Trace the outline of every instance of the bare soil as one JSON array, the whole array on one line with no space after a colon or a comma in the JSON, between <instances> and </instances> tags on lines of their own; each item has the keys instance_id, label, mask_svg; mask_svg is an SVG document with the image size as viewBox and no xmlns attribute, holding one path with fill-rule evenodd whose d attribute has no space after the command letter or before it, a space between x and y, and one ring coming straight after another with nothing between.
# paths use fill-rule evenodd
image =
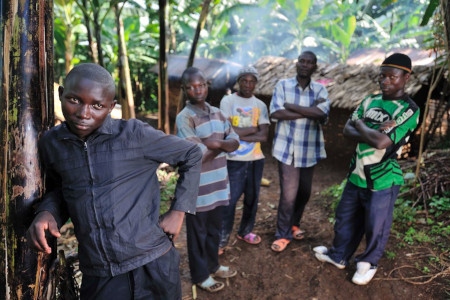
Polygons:
<instances>
[{"instance_id":1,"label":"bare soil","mask_svg":"<svg viewBox=\"0 0 450 300\"><path fill-rule=\"evenodd\" d=\"M232 237L229 245L220 257L220 263L238 270L238 275L227 280L225 289L213 294L195 287L196 299L271 299L275 300L302 299L342 299L346 300L359 299L450 299L449 278L439 277L423 285L433 274L423 274L418 268L417 261L435 254L424 245L420 247L398 247L399 239L392 233L386 251L395 252L395 258L383 257L379 263L378 271L371 283L366 286L358 286L352 283L351 279L355 271L355 265L351 264L345 270L340 270L331 265L319 262L314 256L312 248L319 245L330 246L333 238L333 227L329 220L331 199L321 196L320 192L331 185L341 183L346 174L351 153L349 146L342 143L327 149L328 156L335 158L321 161L316 167L313 184L313 193L303 216L302 227L306 232L305 239L298 241L293 239L284 252L276 253L271 250L270 246L274 239L279 192L279 186L276 160L267 153L264 176L271 181L270 187L261 187L259 207L254 231L263 237L259 245L251 245ZM190 279L185 240L185 235L181 235L176 245L181 254L181 269L183 293L183 300L193 299L193 289ZM235 222L234 237L241 215L239 201ZM430 266L430 273L442 272ZM365 246L361 244L359 251Z\"/></svg>"},{"instance_id":2,"label":"bare soil","mask_svg":"<svg viewBox=\"0 0 450 300\"><path fill-rule=\"evenodd\" d=\"M226 289L214 294L195 288L196 299L269 299L273 300L306 299L341 299L345 300L360 299L450 299L450 281L448 276L450 268L443 269L441 264L428 264L429 272L424 274L421 262L426 261L430 257L439 255L426 245L414 246L405 245L396 234L392 233L385 253L395 253L394 257L389 258L385 255L380 261L378 271L371 283L366 286L358 286L350 282L356 267L351 263L345 270L339 270L331 265L319 262L314 257L312 248L319 245L330 246L333 236L333 227L329 220L331 199L320 195L321 191L334 184L341 183L346 174L353 145L348 145L347 141L334 137L334 143L327 143L328 158L322 161L316 166L313 185L313 194L306 208L302 222L302 229L306 230L305 240L292 241L283 253L275 253L269 248L274 239L279 192L278 174L276 161L270 155L270 151L265 148L266 162L263 176L271 181L270 186L261 188L260 202L254 231L263 237L260 245L251 245L232 237L229 245L220 257L220 263L238 270L238 276L226 280ZM181 271L183 295L184 300L194 299L194 291L190 279L186 246L185 227L175 244L181 255ZM76 248L76 241L69 226L58 244L67 250ZM237 211L235 225L240 221L241 213L240 201ZM336 135L343 131L336 127ZM443 273L447 275L432 276Z\"/></svg>"}]
</instances>

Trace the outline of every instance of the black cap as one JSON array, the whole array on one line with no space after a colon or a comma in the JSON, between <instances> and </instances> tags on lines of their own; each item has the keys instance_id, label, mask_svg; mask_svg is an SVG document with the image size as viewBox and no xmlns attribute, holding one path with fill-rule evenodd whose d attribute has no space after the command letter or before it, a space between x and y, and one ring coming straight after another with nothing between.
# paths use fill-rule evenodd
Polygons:
<instances>
[{"instance_id":1,"label":"black cap","mask_svg":"<svg viewBox=\"0 0 450 300\"><path fill-rule=\"evenodd\" d=\"M401 69L408 72L410 74L412 70L412 66L410 57L404 54L400 53L394 53L385 59L381 65L381 67L391 67Z\"/></svg>"}]
</instances>

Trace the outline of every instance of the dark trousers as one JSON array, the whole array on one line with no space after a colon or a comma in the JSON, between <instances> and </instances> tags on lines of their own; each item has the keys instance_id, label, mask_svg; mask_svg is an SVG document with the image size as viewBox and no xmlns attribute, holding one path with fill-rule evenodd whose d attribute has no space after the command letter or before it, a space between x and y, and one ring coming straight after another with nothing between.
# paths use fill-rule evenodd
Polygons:
<instances>
[{"instance_id":1,"label":"dark trousers","mask_svg":"<svg viewBox=\"0 0 450 300\"><path fill-rule=\"evenodd\" d=\"M223 208L223 216L220 243L220 247L225 247L228 243L234 222L235 216L236 205L242 194L244 194L243 205L243 213L238 231L238 235L243 237L252 231L254 227L258 205L260 188L264 165L264 159L253 161L237 161L227 160L227 166L230 184L230 192L231 196L229 205Z\"/></svg>"},{"instance_id":2,"label":"dark trousers","mask_svg":"<svg viewBox=\"0 0 450 300\"><path fill-rule=\"evenodd\" d=\"M390 230L393 218L394 205L399 191L400 186L394 186L390 188L379 191L373 191L369 189L360 188L347 181L340 201L336 209L336 220L334 228L335 234L332 247L329 252L329 256L335 261L347 264L350 259L357 249L364 235L366 240L366 246L365 251L354 258L356 262L361 261L368 262L373 265L377 265L379 260L382 256L390 234Z\"/></svg>"},{"instance_id":3,"label":"dark trousers","mask_svg":"<svg viewBox=\"0 0 450 300\"><path fill-rule=\"evenodd\" d=\"M132 271L119 275L111 277L99 277L83 275L80 296L80 300L106 300L119 299L123 300L152 299L182 299L181 286L181 282L179 269L180 257L178 251L172 247L167 253L153 261Z\"/></svg>"},{"instance_id":4,"label":"dark trousers","mask_svg":"<svg viewBox=\"0 0 450 300\"><path fill-rule=\"evenodd\" d=\"M277 219L276 239L284 238L292 241L292 234L291 230L292 226L299 226L305 208L311 194L314 167L300 168L278 162L279 177L280 183L280 195Z\"/></svg>"},{"instance_id":5,"label":"dark trousers","mask_svg":"<svg viewBox=\"0 0 450 300\"><path fill-rule=\"evenodd\" d=\"M187 245L191 280L194 284L200 283L207 279L209 275L217 271L219 267L218 253L219 245L219 237L222 220L222 210L223 206L219 206L210 211L204 212L197 212L196 215L186 214Z\"/></svg>"}]
</instances>

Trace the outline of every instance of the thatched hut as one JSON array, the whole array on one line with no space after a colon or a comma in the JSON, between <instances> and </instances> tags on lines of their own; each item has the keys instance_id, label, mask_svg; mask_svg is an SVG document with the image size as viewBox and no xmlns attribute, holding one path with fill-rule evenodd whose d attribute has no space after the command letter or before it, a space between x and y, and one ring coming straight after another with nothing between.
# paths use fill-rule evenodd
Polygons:
<instances>
[{"instance_id":1,"label":"thatched hut","mask_svg":"<svg viewBox=\"0 0 450 300\"><path fill-rule=\"evenodd\" d=\"M343 138L342 131L348 117L365 96L380 92L377 80L379 66L386 56L386 52L379 50L365 50L353 54L346 64L324 64L319 62L317 71L312 75L313 79L322 83L327 87L331 104L331 109L329 123L324 128L327 148L338 154L342 152L348 153L355 146ZM269 105L275 85L280 79L296 76L296 59L288 59L280 57L262 57L253 64L261 76L255 91L255 95ZM400 50L398 51L409 55L413 62L413 72L406 90L421 108L425 103L433 67L434 58L426 51L408 50Z\"/></svg>"},{"instance_id":2,"label":"thatched hut","mask_svg":"<svg viewBox=\"0 0 450 300\"><path fill-rule=\"evenodd\" d=\"M220 101L227 91L232 89L236 81L236 78L242 65L228 61L215 59L195 58L193 66L198 68L204 72L209 84L208 98L207 101L215 106L219 106ZM181 85L181 75L186 68L188 57L186 56L168 55L168 63L167 72L169 79L169 112L171 121L174 122L178 104L180 99ZM159 74L158 64L149 71Z\"/></svg>"},{"instance_id":3,"label":"thatched hut","mask_svg":"<svg viewBox=\"0 0 450 300\"><path fill-rule=\"evenodd\" d=\"M354 54L348 59L346 64L328 64L318 63L318 70L312 75L313 79L323 83L327 88L330 98L332 107L348 109L353 109L366 96L370 94L379 92L379 88L377 82L377 78L380 63L384 60L386 53L380 50L365 50ZM280 57L263 57L256 61L254 65L260 74L260 79L256 88L255 94L264 99L271 98L275 85L280 79L296 76L295 59L287 59ZM412 59L413 63L413 72L406 91L413 96L424 86L427 86L431 75L433 58L429 57L429 53L424 51L404 50L402 52L409 55Z\"/></svg>"},{"instance_id":4,"label":"thatched hut","mask_svg":"<svg viewBox=\"0 0 450 300\"><path fill-rule=\"evenodd\" d=\"M339 158L342 152L346 158L353 149L354 145L345 140L342 135L343 126L352 111L364 97L370 94L379 92L377 81L379 66L386 56L386 52L382 50L361 50L352 54L345 64L330 64L318 63L318 70L313 75L313 79L322 82L327 88L331 102L331 111L329 123L324 127L327 151L332 151L334 156ZM195 58L194 66L204 71L210 83L208 100L213 106L218 106L227 89L236 90L236 79L239 69L243 66L239 64L223 60L213 60L201 58ZM255 95L269 105L275 85L282 78L292 77L296 75L295 60L281 57L265 56L252 63L261 75L255 90ZM399 49L391 52L401 52L410 56L413 63L413 72L407 87L407 91L420 106L424 106L429 87L429 82L432 74L434 58L429 52L410 49ZM170 116L173 122L180 95L180 77L186 66L187 57L179 56L168 56L169 87L170 91ZM272 125L269 140L271 140L273 129ZM154 67L151 71L157 73L158 69ZM434 94L439 94L439 89Z\"/></svg>"}]
</instances>

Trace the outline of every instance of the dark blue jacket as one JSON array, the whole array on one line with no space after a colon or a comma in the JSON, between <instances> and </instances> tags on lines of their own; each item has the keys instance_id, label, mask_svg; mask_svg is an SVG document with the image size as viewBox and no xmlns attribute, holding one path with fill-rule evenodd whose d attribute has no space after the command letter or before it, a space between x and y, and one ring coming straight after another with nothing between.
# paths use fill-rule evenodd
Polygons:
<instances>
[{"instance_id":1,"label":"dark blue jacket","mask_svg":"<svg viewBox=\"0 0 450 300\"><path fill-rule=\"evenodd\" d=\"M171 246L171 242L158 224L160 203L160 188L156 173L158 166L164 162L178 167L179 176L176 192L176 199L172 205L171 209L194 214L198 191L202 154L200 148L195 144L172 135L167 135L138 120L115 120L108 117L102 126L84 141L70 132L64 123L49 130L39 141L39 149L46 176L46 192L37 211L50 211L60 226L70 217L74 225L75 233L79 243L80 270L86 275L97 276L113 276L124 273L146 264L167 252Z\"/></svg>"}]
</instances>

